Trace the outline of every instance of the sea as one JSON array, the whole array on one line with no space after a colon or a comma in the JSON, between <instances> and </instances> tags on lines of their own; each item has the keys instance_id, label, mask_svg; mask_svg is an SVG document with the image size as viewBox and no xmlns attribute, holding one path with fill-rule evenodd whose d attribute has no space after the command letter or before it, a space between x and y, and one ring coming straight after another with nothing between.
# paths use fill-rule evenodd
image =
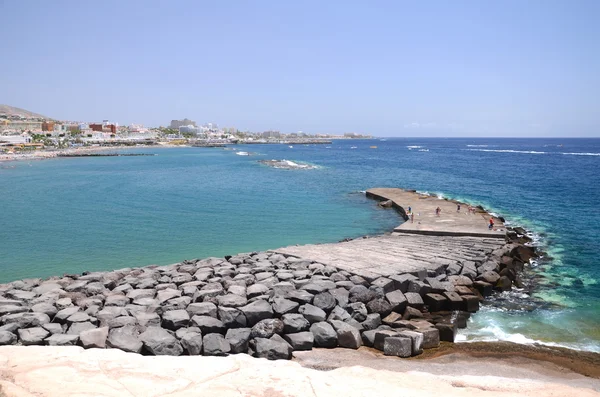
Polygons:
<instances>
[{"instance_id":1,"label":"sea","mask_svg":"<svg viewBox=\"0 0 600 397\"><path fill-rule=\"evenodd\" d=\"M371 187L401 187L479 205L505 218L512 225L526 228L544 255L526 269L529 288L497 295L488 300L457 337L460 342L505 340L520 343L539 343L600 352L600 210L600 139L492 139L388 138L367 140L335 140L330 144L308 145L232 145L226 148L150 148L125 150L154 156L70 158L0 163L0 282L31 278L159 264L164 265L188 259L264 250L297 244L334 242L348 238L387 233L403 221L393 210L381 209L363 193ZM276 159L311 166L293 170L272 168L258 161ZM249 156L236 155L237 150L249 152Z\"/></svg>"}]
</instances>

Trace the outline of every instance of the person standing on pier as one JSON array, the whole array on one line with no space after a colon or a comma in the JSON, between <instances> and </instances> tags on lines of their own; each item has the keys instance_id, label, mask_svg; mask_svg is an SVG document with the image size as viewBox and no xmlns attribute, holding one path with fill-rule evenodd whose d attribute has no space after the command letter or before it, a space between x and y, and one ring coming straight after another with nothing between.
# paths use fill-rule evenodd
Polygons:
<instances>
[{"instance_id":1,"label":"person standing on pier","mask_svg":"<svg viewBox=\"0 0 600 397\"><path fill-rule=\"evenodd\" d=\"M411 211L410 216L411 223L414 223L414 212L413 214Z\"/></svg>"},{"instance_id":2,"label":"person standing on pier","mask_svg":"<svg viewBox=\"0 0 600 397\"><path fill-rule=\"evenodd\" d=\"M458 204L457 205L457 212L460 212L461 207L460 203Z\"/></svg>"},{"instance_id":3,"label":"person standing on pier","mask_svg":"<svg viewBox=\"0 0 600 397\"><path fill-rule=\"evenodd\" d=\"M490 217L489 222L489 229L492 230L494 226L494 221L492 217Z\"/></svg>"},{"instance_id":4,"label":"person standing on pier","mask_svg":"<svg viewBox=\"0 0 600 397\"><path fill-rule=\"evenodd\" d=\"M442 209L438 206L435 211L436 211L436 216L440 216L441 210Z\"/></svg>"}]
</instances>

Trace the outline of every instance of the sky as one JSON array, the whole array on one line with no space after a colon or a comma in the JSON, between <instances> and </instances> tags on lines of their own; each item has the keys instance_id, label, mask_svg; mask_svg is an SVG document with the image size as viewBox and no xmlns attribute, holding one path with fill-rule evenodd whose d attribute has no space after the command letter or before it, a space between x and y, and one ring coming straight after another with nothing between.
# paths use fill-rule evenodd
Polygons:
<instances>
[{"instance_id":1,"label":"sky","mask_svg":"<svg viewBox=\"0 0 600 397\"><path fill-rule=\"evenodd\" d=\"M200 123L211 122L241 130L322 133L357 132L379 136L560 137L600 137L600 0L461 1L260 1L113 0L95 1L0 0L0 102L63 120L92 121L111 120L123 125L137 122L149 126L168 125L172 119L190 118Z\"/></svg>"}]
</instances>

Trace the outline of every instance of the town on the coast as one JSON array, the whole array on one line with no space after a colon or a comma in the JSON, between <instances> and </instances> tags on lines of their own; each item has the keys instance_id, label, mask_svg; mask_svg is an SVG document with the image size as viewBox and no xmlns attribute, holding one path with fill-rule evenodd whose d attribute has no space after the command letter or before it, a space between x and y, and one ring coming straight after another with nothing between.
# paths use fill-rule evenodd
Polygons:
<instances>
[{"instance_id":1,"label":"town on the coast","mask_svg":"<svg viewBox=\"0 0 600 397\"><path fill-rule=\"evenodd\" d=\"M368 139L372 136L350 132L338 135L299 132L285 133L275 130L256 132L246 130L242 131L234 127L222 127L215 123L206 123L202 125L191 119L173 120L167 126L147 127L141 124L120 125L118 122L107 119L99 121L78 121L56 120L21 109L5 105L0 105L0 158L6 159L22 157L53 157L60 153L69 153L92 150L101 148L162 145L176 146L220 147L230 144L328 144L333 139Z\"/></svg>"}]
</instances>

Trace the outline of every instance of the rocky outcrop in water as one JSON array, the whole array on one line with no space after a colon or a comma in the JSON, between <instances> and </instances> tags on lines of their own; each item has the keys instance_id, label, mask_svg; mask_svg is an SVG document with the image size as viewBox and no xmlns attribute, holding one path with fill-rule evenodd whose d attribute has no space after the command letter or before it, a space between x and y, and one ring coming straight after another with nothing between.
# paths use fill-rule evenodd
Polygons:
<instances>
[{"instance_id":1,"label":"rocky outcrop in water","mask_svg":"<svg viewBox=\"0 0 600 397\"><path fill-rule=\"evenodd\" d=\"M315 169L320 167L311 164L296 162L288 160L282 159L284 160L261 160L257 162L274 168L285 169L295 170L296 169Z\"/></svg>"},{"instance_id":2,"label":"rocky outcrop in water","mask_svg":"<svg viewBox=\"0 0 600 397\"><path fill-rule=\"evenodd\" d=\"M441 341L453 342L458 328L465 327L470 314L478 310L483 297L496 291L503 291L519 285L519 271L536 254L534 249L512 241L490 253L480 262L465 261L442 265L437 269L369 279L319 263L268 252L187 261L167 266L158 266L40 279L28 279L0 285L0 345L78 345L88 348L116 348L124 351L154 355L222 355L245 353L270 359L289 359L294 350L309 350L315 347L344 347L354 349L366 345L381 350L387 355L406 357L419 354L425 349L437 347ZM513 240L520 240L524 237L516 233Z\"/></svg>"}]
</instances>

